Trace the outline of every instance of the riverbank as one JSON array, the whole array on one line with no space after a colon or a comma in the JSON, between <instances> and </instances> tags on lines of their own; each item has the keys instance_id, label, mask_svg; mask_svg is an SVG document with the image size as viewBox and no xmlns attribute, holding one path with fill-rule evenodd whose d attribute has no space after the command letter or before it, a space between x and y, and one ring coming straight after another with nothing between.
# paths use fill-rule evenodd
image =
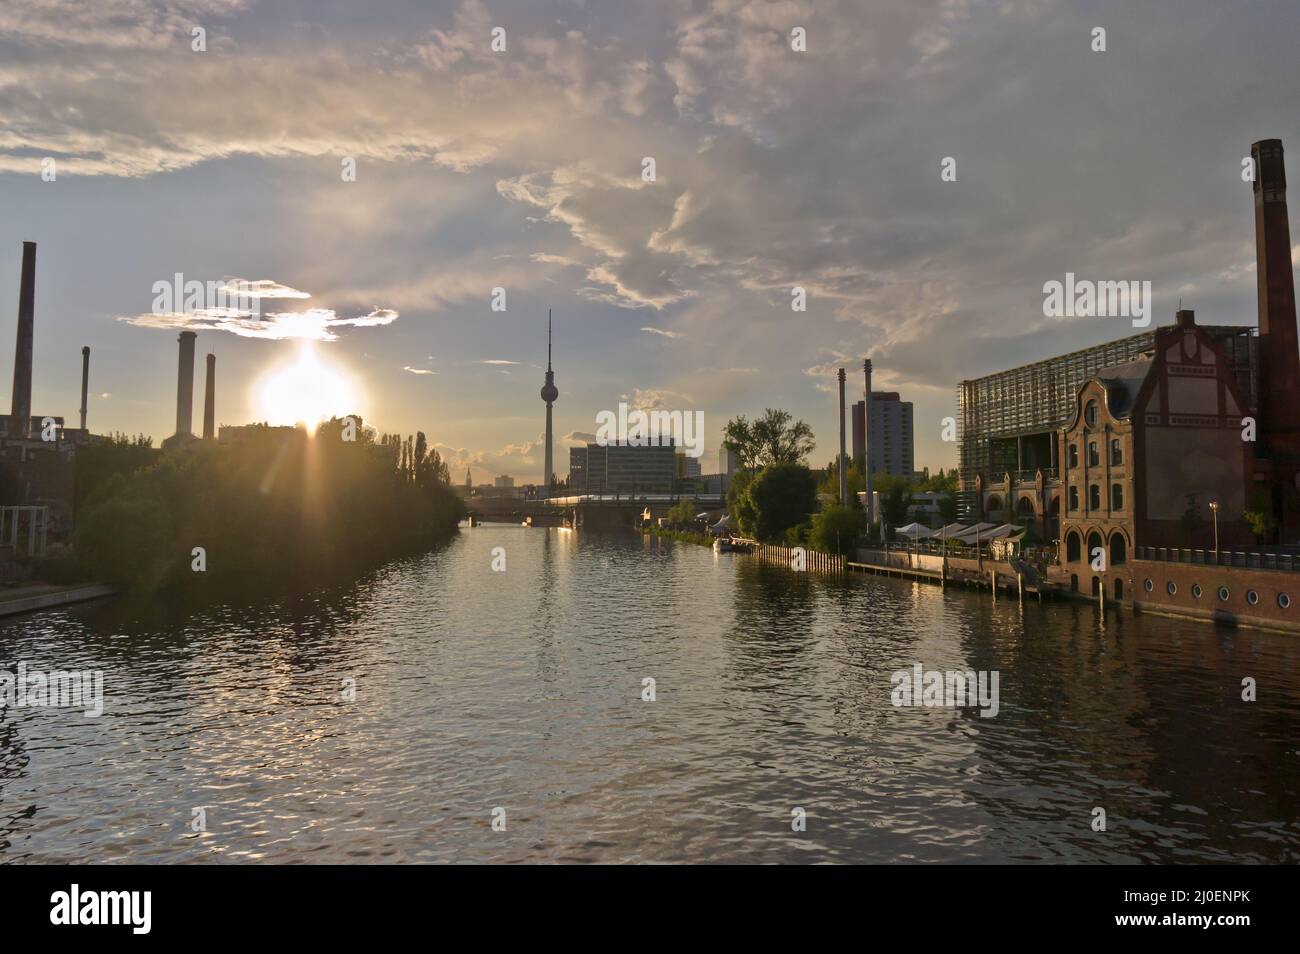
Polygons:
<instances>
[{"instance_id":1,"label":"riverbank","mask_svg":"<svg viewBox=\"0 0 1300 954\"><path fill-rule=\"evenodd\" d=\"M656 527L650 527L643 531L649 535L712 548L714 540L709 534L680 530L674 530Z\"/></svg>"},{"instance_id":2,"label":"riverbank","mask_svg":"<svg viewBox=\"0 0 1300 954\"><path fill-rule=\"evenodd\" d=\"M0 617L18 614L101 598L117 594L117 588L106 584L77 584L69 585L47 584L33 584L0 591Z\"/></svg>"}]
</instances>

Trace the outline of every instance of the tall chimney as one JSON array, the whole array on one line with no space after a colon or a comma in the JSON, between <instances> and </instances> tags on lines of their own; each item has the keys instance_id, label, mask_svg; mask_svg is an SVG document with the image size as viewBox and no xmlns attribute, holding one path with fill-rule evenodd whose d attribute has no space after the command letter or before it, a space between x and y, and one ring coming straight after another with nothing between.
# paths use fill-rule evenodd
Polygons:
<instances>
[{"instance_id":1,"label":"tall chimney","mask_svg":"<svg viewBox=\"0 0 1300 954\"><path fill-rule=\"evenodd\" d=\"M845 426L845 384L846 376L845 369L839 368L837 373L839 388L839 488L841 505L848 505L846 470Z\"/></svg>"},{"instance_id":2,"label":"tall chimney","mask_svg":"<svg viewBox=\"0 0 1300 954\"><path fill-rule=\"evenodd\" d=\"M83 346L82 351L83 363L81 389L80 423L80 427L84 432L87 427L87 407L88 381L90 350L89 346Z\"/></svg>"},{"instance_id":3,"label":"tall chimney","mask_svg":"<svg viewBox=\"0 0 1300 954\"><path fill-rule=\"evenodd\" d=\"M26 438L30 435L32 371L34 323L34 295L36 242L24 241L23 247L14 370L14 380L10 427L11 436Z\"/></svg>"},{"instance_id":4,"label":"tall chimney","mask_svg":"<svg viewBox=\"0 0 1300 954\"><path fill-rule=\"evenodd\" d=\"M203 435L204 440L211 440L214 436L215 412L215 369L216 359L215 354L209 353L206 357L206 375Z\"/></svg>"},{"instance_id":5,"label":"tall chimney","mask_svg":"<svg viewBox=\"0 0 1300 954\"><path fill-rule=\"evenodd\" d=\"M181 331L178 338L179 345L178 380L176 428L176 435L192 435L192 406L195 346L196 333L192 331Z\"/></svg>"},{"instance_id":6,"label":"tall chimney","mask_svg":"<svg viewBox=\"0 0 1300 954\"><path fill-rule=\"evenodd\" d=\"M1253 185L1255 207L1260 373L1259 404L1266 453L1273 463L1274 508L1281 521L1282 542L1293 541L1300 530L1300 510L1297 506L1297 478L1300 473L1300 352L1298 347L1294 283L1282 142L1276 138L1253 143L1252 150L1255 178Z\"/></svg>"},{"instance_id":7,"label":"tall chimney","mask_svg":"<svg viewBox=\"0 0 1300 954\"><path fill-rule=\"evenodd\" d=\"M868 359L864 359L865 390L864 395L864 472L865 480L867 525L874 521L873 488L871 461L872 438L871 423L872 362Z\"/></svg>"}]
</instances>

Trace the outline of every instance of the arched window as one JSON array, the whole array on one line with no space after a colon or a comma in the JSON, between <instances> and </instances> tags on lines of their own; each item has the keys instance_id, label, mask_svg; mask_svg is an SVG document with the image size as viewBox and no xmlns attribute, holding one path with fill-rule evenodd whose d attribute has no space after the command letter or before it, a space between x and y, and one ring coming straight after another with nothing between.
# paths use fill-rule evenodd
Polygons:
<instances>
[{"instance_id":1,"label":"arched window","mask_svg":"<svg viewBox=\"0 0 1300 954\"><path fill-rule=\"evenodd\" d=\"M1096 401L1089 401L1085 407L1084 416L1086 424L1090 427L1096 426L1098 415L1098 406Z\"/></svg>"},{"instance_id":2,"label":"arched window","mask_svg":"<svg viewBox=\"0 0 1300 954\"><path fill-rule=\"evenodd\" d=\"M1031 498L1022 496L1017 503L1017 511L1019 515L1031 517L1035 515L1035 509Z\"/></svg>"},{"instance_id":3,"label":"arched window","mask_svg":"<svg viewBox=\"0 0 1300 954\"><path fill-rule=\"evenodd\" d=\"M1091 564L1098 558L1099 552L1103 562L1101 569L1105 570L1105 544L1100 534L1095 531L1089 535L1087 543L1087 551L1085 555L1086 560Z\"/></svg>"},{"instance_id":4,"label":"arched window","mask_svg":"<svg viewBox=\"0 0 1300 954\"><path fill-rule=\"evenodd\" d=\"M1116 532L1111 536L1110 543L1110 562L1113 567L1125 563L1126 559L1126 541L1124 537L1121 533Z\"/></svg>"},{"instance_id":5,"label":"arched window","mask_svg":"<svg viewBox=\"0 0 1300 954\"><path fill-rule=\"evenodd\" d=\"M1079 562L1081 554L1081 538L1077 532L1071 530L1066 537L1066 556L1067 562Z\"/></svg>"},{"instance_id":6,"label":"arched window","mask_svg":"<svg viewBox=\"0 0 1300 954\"><path fill-rule=\"evenodd\" d=\"M993 495L988 498L986 505L986 510L990 512L1000 511L1002 508L1002 503L1000 499L997 495Z\"/></svg>"},{"instance_id":7,"label":"arched window","mask_svg":"<svg viewBox=\"0 0 1300 954\"><path fill-rule=\"evenodd\" d=\"M1089 466L1099 466L1100 460L1098 450L1098 445L1096 441L1090 441L1088 444L1088 462Z\"/></svg>"},{"instance_id":8,"label":"arched window","mask_svg":"<svg viewBox=\"0 0 1300 954\"><path fill-rule=\"evenodd\" d=\"M1110 440L1110 461L1111 465L1121 465L1123 462L1123 453L1121 440L1117 437Z\"/></svg>"},{"instance_id":9,"label":"arched window","mask_svg":"<svg viewBox=\"0 0 1300 954\"><path fill-rule=\"evenodd\" d=\"M1079 492L1077 486L1071 486L1069 489L1069 504L1068 509L1071 511L1077 511L1079 508Z\"/></svg>"},{"instance_id":10,"label":"arched window","mask_svg":"<svg viewBox=\"0 0 1300 954\"><path fill-rule=\"evenodd\" d=\"M1114 483L1111 489L1111 510L1118 511L1123 509L1123 489L1122 484Z\"/></svg>"},{"instance_id":11,"label":"arched window","mask_svg":"<svg viewBox=\"0 0 1300 954\"><path fill-rule=\"evenodd\" d=\"M1068 446L1068 466L1071 468L1077 468L1079 464L1078 444L1070 443Z\"/></svg>"},{"instance_id":12,"label":"arched window","mask_svg":"<svg viewBox=\"0 0 1300 954\"><path fill-rule=\"evenodd\" d=\"M1089 488L1089 508L1094 511L1101 509L1101 494L1099 485L1093 483Z\"/></svg>"}]
</instances>

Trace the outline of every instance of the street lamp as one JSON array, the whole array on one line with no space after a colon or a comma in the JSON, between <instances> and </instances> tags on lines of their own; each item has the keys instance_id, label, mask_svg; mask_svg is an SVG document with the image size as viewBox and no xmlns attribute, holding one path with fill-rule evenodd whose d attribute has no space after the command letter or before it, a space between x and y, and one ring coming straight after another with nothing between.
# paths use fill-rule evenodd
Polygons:
<instances>
[{"instance_id":1,"label":"street lamp","mask_svg":"<svg viewBox=\"0 0 1300 954\"><path fill-rule=\"evenodd\" d=\"M1219 509L1219 503L1216 501L1210 501L1209 506L1212 512L1214 532L1214 550L1217 566L1219 561L1219 548L1217 524L1217 516Z\"/></svg>"}]
</instances>

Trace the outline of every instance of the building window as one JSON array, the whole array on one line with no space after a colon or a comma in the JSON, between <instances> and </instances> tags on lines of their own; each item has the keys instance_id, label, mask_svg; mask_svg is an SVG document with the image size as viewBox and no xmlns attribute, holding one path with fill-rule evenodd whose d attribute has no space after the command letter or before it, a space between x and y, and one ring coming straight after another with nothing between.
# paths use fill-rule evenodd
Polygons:
<instances>
[{"instance_id":1,"label":"building window","mask_svg":"<svg viewBox=\"0 0 1300 954\"><path fill-rule=\"evenodd\" d=\"M1125 563L1126 557L1126 541L1121 533L1117 532L1111 536L1111 565L1114 566Z\"/></svg>"},{"instance_id":2,"label":"building window","mask_svg":"<svg viewBox=\"0 0 1300 954\"><path fill-rule=\"evenodd\" d=\"M1074 531L1070 531L1066 538L1067 562L1079 562L1081 554L1081 541L1079 535Z\"/></svg>"},{"instance_id":3,"label":"building window","mask_svg":"<svg viewBox=\"0 0 1300 954\"><path fill-rule=\"evenodd\" d=\"M1068 446L1068 466L1071 468L1077 468L1079 464L1078 445L1071 443Z\"/></svg>"},{"instance_id":4,"label":"building window","mask_svg":"<svg viewBox=\"0 0 1300 954\"><path fill-rule=\"evenodd\" d=\"M1152 580L1148 578L1144 580L1144 584L1143 585L1146 592L1152 592L1153 588L1153 584Z\"/></svg>"},{"instance_id":5,"label":"building window","mask_svg":"<svg viewBox=\"0 0 1300 954\"><path fill-rule=\"evenodd\" d=\"M1098 415L1098 407L1096 401L1089 401L1085 407L1084 417L1087 425L1091 427L1096 426Z\"/></svg>"},{"instance_id":6,"label":"building window","mask_svg":"<svg viewBox=\"0 0 1300 954\"><path fill-rule=\"evenodd\" d=\"M1199 600L1202 596L1203 592L1202 588L1199 583L1193 585L1192 589L1192 593L1195 598Z\"/></svg>"},{"instance_id":7,"label":"building window","mask_svg":"<svg viewBox=\"0 0 1300 954\"><path fill-rule=\"evenodd\" d=\"M1101 509L1101 500L1100 487L1096 483L1089 486L1089 506L1091 510L1097 510Z\"/></svg>"},{"instance_id":8,"label":"building window","mask_svg":"<svg viewBox=\"0 0 1300 954\"><path fill-rule=\"evenodd\" d=\"M1230 594L1230 589L1226 586L1221 586L1218 590L1218 596L1221 601L1228 601Z\"/></svg>"},{"instance_id":9,"label":"building window","mask_svg":"<svg viewBox=\"0 0 1300 954\"><path fill-rule=\"evenodd\" d=\"M1119 438L1115 438L1110 441L1110 464L1113 466L1121 465L1123 462L1122 444Z\"/></svg>"},{"instance_id":10,"label":"building window","mask_svg":"<svg viewBox=\"0 0 1300 954\"><path fill-rule=\"evenodd\" d=\"M1177 586L1175 582L1169 581L1166 586L1167 592L1171 597L1177 594Z\"/></svg>"},{"instance_id":11,"label":"building window","mask_svg":"<svg viewBox=\"0 0 1300 954\"><path fill-rule=\"evenodd\" d=\"M1123 489L1121 484L1116 483L1112 485L1111 492L1111 509L1117 511L1123 509Z\"/></svg>"},{"instance_id":12,"label":"building window","mask_svg":"<svg viewBox=\"0 0 1300 954\"><path fill-rule=\"evenodd\" d=\"M1252 589L1247 592L1247 600L1250 605L1256 605L1259 600L1258 592Z\"/></svg>"},{"instance_id":13,"label":"building window","mask_svg":"<svg viewBox=\"0 0 1300 954\"><path fill-rule=\"evenodd\" d=\"M1077 511L1079 508L1079 491L1077 486L1071 486L1069 489L1069 502L1068 509L1072 511Z\"/></svg>"},{"instance_id":14,"label":"building window","mask_svg":"<svg viewBox=\"0 0 1300 954\"><path fill-rule=\"evenodd\" d=\"M1097 441L1090 441L1088 444L1088 462L1089 466L1099 466L1100 462Z\"/></svg>"},{"instance_id":15,"label":"building window","mask_svg":"<svg viewBox=\"0 0 1300 954\"><path fill-rule=\"evenodd\" d=\"M1287 593L1279 593L1277 597L1277 604L1282 609L1288 609L1291 601Z\"/></svg>"}]
</instances>

